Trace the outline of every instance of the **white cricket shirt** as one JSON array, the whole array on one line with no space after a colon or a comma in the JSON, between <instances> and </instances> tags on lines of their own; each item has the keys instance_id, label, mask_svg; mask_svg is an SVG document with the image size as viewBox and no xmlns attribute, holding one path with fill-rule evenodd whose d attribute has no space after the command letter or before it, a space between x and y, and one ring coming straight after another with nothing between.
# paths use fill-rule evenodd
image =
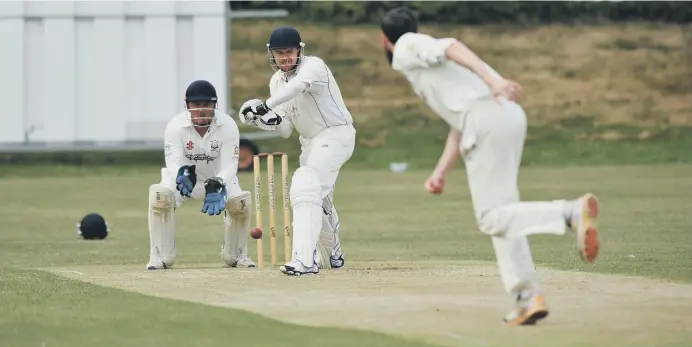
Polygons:
<instances>
[{"instance_id":1,"label":"white cricket shirt","mask_svg":"<svg viewBox=\"0 0 692 347\"><path fill-rule=\"evenodd\" d=\"M312 56L303 56L295 73L288 77L281 71L277 71L270 80L269 86L271 95L275 95L280 91L286 88L289 82L294 79L305 82L309 86L290 100L274 108L276 113L289 119L298 133L305 138L312 138L328 127L352 124L353 119L344 102L338 85L331 71L322 59Z\"/></svg>"},{"instance_id":2,"label":"white cricket shirt","mask_svg":"<svg viewBox=\"0 0 692 347\"><path fill-rule=\"evenodd\" d=\"M225 183L233 181L237 173L239 153L239 130L235 121L231 116L219 111L215 111L215 117L204 136L200 136L191 123L190 114L187 110L174 116L169 122L165 130L164 148L166 167L169 172L169 177L175 180L179 168L184 165L196 165L197 183L203 183L207 178L218 177Z\"/></svg>"},{"instance_id":3,"label":"white cricket shirt","mask_svg":"<svg viewBox=\"0 0 692 347\"><path fill-rule=\"evenodd\" d=\"M458 40L451 38L436 39L428 35L417 33L406 33L400 37L395 46L393 52L392 68L402 73L408 80L417 95L422 99L442 118L451 126L459 130L463 130L463 121L470 101L491 95L489 87L475 73L451 60L447 60L445 54L446 49ZM490 67L486 66L493 74L500 75Z\"/></svg>"}]
</instances>

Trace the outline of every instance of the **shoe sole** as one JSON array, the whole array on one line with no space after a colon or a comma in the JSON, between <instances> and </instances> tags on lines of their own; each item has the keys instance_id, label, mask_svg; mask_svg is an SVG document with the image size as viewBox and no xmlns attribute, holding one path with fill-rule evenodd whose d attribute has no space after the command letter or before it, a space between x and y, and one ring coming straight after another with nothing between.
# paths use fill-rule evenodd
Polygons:
<instances>
[{"instance_id":1,"label":"shoe sole","mask_svg":"<svg viewBox=\"0 0 692 347\"><path fill-rule=\"evenodd\" d=\"M598 199L595 195L588 193L582 197L582 210L581 219L577 233L577 237L579 250L579 254L582 260L589 263L593 263L598 255L600 247L600 241L598 229L596 223L599 213L600 204Z\"/></svg>"},{"instance_id":2,"label":"shoe sole","mask_svg":"<svg viewBox=\"0 0 692 347\"><path fill-rule=\"evenodd\" d=\"M244 265L234 264L236 265L232 265L229 267L238 268L253 268L257 266L253 264L254 265Z\"/></svg>"},{"instance_id":3,"label":"shoe sole","mask_svg":"<svg viewBox=\"0 0 692 347\"><path fill-rule=\"evenodd\" d=\"M545 318L549 315L549 311L545 304L541 303L536 306L536 307L529 310L522 316L514 319L510 321L506 321L506 325L511 326L534 325L540 320Z\"/></svg>"},{"instance_id":4,"label":"shoe sole","mask_svg":"<svg viewBox=\"0 0 692 347\"><path fill-rule=\"evenodd\" d=\"M164 267L149 266L148 265L147 270L164 270L171 269L171 266L169 266L164 263L163 266Z\"/></svg>"},{"instance_id":5,"label":"shoe sole","mask_svg":"<svg viewBox=\"0 0 692 347\"><path fill-rule=\"evenodd\" d=\"M303 272L297 271L292 267L291 267L283 265L280 267L280 271L284 274L292 276L315 275L319 274L316 272Z\"/></svg>"}]
</instances>

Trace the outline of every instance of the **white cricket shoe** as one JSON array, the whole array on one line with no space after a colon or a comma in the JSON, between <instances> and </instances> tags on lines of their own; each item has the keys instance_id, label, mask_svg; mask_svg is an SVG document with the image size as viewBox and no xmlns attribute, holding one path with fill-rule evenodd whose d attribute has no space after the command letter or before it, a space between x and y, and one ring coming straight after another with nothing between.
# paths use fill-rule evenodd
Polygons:
<instances>
[{"instance_id":1,"label":"white cricket shoe","mask_svg":"<svg viewBox=\"0 0 692 347\"><path fill-rule=\"evenodd\" d=\"M543 319L548 316L549 310L544 295L537 289L524 294L524 297L521 293L517 296L515 309L509 313L504 317L504 321L508 326L531 325L535 325L537 321Z\"/></svg>"},{"instance_id":2,"label":"white cricket shoe","mask_svg":"<svg viewBox=\"0 0 692 347\"><path fill-rule=\"evenodd\" d=\"M161 261L151 261L147 263L147 270L152 270L169 269L172 267L168 265Z\"/></svg>"},{"instance_id":3,"label":"white cricket shoe","mask_svg":"<svg viewBox=\"0 0 692 347\"><path fill-rule=\"evenodd\" d=\"M245 254L241 254L237 256L236 261L234 267L242 267L251 268L256 267L256 264Z\"/></svg>"},{"instance_id":4,"label":"white cricket shoe","mask_svg":"<svg viewBox=\"0 0 692 347\"><path fill-rule=\"evenodd\" d=\"M572 215L567 223L576 235L578 248L581 259L589 263L593 263L598 255L600 246L599 235L596 222L599 212L599 200L594 194L586 193L576 201Z\"/></svg>"},{"instance_id":5,"label":"white cricket shoe","mask_svg":"<svg viewBox=\"0 0 692 347\"><path fill-rule=\"evenodd\" d=\"M295 276L308 275L315 275L319 273L319 268L317 263L315 262L312 267L306 267L303 263L298 260L293 260L288 263L281 266L280 269L281 272L287 275Z\"/></svg>"}]
</instances>

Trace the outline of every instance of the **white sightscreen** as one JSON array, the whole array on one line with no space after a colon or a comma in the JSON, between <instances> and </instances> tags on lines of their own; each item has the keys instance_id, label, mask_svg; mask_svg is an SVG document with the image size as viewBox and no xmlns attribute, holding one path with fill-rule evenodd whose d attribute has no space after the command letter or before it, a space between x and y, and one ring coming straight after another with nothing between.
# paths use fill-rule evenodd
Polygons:
<instances>
[{"instance_id":1,"label":"white sightscreen","mask_svg":"<svg viewBox=\"0 0 692 347\"><path fill-rule=\"evenodd\" d=\"M0 116L0 142L44 142L161 140L166 121L182 110L184 91L188 84L195 79L206 79L215 85L220 99L219 109L227 110L227 3L223 1L72 1L0 2L0 104L4 106Z\"/></svg>"}]
</instances>

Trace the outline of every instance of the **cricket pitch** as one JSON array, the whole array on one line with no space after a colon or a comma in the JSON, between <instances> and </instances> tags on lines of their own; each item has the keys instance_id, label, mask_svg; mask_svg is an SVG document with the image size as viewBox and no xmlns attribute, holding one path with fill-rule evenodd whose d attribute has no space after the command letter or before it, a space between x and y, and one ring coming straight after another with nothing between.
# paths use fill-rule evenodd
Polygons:
<instances>
[{"instance_id":1,"label":"cricket pitch","mask_svg":"<svg viewBox=\"0 0 692 347\"><path fill-rule=\"evenodd\" d=\"M213 264L194 267L179 267L164 271L145 271L142 266L87 266L43 269L74 279L154 296L246 310L279 320L302 325L345 327L377 331L445 346L471 345L476 346L504 346L513 342L525 342L533 347L591 345L606 346L654 346L684 344L692 340L692 286L646 278L563 271L541 268L537 270L551 310L550 315L534 327L505 327L500 319L512 308L512 301L504 292L495 264L486 262L429 262L347 263L347 268L325 271L318 276L290 277L267 265L265 269L232 269Z\"/></svg>"}]
</instances>

